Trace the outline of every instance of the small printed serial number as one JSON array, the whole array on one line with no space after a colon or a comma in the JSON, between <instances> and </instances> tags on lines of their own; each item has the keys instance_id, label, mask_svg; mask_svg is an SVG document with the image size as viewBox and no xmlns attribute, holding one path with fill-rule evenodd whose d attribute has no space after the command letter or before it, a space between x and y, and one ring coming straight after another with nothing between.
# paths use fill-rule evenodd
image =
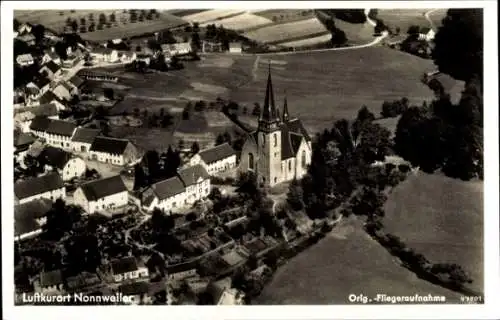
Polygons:
<instances>
[{"instance_id":1,"label":"small printed serial number","mask_svg":"<svg viewBox=\"0 0 500 320\"><path fill-rule=\"evenodd\" d=\"M470 304L483 303L483 297L481 296L463 296L460 298L461 302L462 303L466 303Z\"/></svg>"}]
</instances>

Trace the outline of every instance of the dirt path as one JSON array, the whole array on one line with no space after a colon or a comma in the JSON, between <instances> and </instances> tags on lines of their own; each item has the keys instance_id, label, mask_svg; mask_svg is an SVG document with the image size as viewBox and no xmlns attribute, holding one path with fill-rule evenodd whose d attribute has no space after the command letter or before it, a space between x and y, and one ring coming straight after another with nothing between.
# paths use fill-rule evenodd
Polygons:
<instances>
[{"instance_id":1,"label":"dirt path","mask_svg":"<svg viewBox=\"0 0 500 320\"><path fill-rule=\"evenodd\" d=\"M435 32L437 28L434 23L430 17L430 15L434 12L438 11L439 10L443 10L443 8L436 8L438 9L433 9L429 11L427 11L424 15L425 19L426 18L430 25L431 29L433 29Z\"/></svg>"}]
</instances>

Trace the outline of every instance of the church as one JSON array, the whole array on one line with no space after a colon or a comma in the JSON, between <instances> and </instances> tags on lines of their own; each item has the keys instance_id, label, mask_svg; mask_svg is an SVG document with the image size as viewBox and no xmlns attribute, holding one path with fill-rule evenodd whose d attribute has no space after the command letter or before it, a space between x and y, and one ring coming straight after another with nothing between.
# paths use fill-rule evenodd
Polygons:
<instances>
[{"instance_id":1,"label":"church","mask_svg":"<svg viewBox=\"0 0 500 320\"><path fill-rule=\"evenodd\" d=\"M241 172L252 171L256 174L258 183L270 187L283 182L302 178L306 173L311 161L312 150L311 139L300 120L296 118L292 118L289 114L286 95L284 99L283 112L281 116L278 108L276 107L275 102L270 67L268 77L264 104L258 122L258 128L254 131L249 133L248 137L243 146L241 154L239 169Z\"/></svg>"}]
</instances>

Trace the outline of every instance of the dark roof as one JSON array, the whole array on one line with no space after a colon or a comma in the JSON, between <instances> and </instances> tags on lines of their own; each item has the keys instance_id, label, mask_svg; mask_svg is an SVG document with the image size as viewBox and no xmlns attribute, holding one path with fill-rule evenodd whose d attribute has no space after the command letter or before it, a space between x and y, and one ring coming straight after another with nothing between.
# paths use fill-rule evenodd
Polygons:
<instances>
[{"instance_id":1,"label":"dark roof","mask_svg":"<svg viewBox=\"0 0 500 320\"><path fill-rule=\"evenodd\" d=\"M50 103L54 100L55 100L59 101L58 97L51 91L49 90L42 95L39 100L40 104L46 104Z\"/></svg>"},{"instance_id":2,"label":"dark roof","mask_svg":"<svg viewBox=\"0 0 500 320\"><path fill-rule=\"evenodd\" d=\"M72 141L77 142L87 143L91 144L101 131L99 129L83 128L77 128L72 138Z\"/></svg>"},{"instance_id":3,"label":"dark roof","mask_svg":"<svg viewBox=\"0 0 500 320\"><path fill-rule=\"evenodd\" d=\"M119 287L119 291L124 295L139 295L144 294L149 292L149 284L143 281L139 281L141 282L136 282L128 283L124 284Z\"/></svg>"},{"instance_id":4,"label":"dark roof","mask_svg":"<svg viewBox=\"0 0 500 320\"><path fill-rule=\"evenodd\" d=\"M59 115L58 114L57 106L53 103L48 103L46 104L41 104L36 106L23 108L19 109L16 109L15 112L17 114L25 112L29 112L36 116L45 116L47 117Z\"/></svg>"},{"instance_id":5,"label":"dark roof","mask_svg":"<svg viewBox=\"0 0 500 320\"><path fill-rule=\"evenodd\" d=\"M14 131L14 146L17 147L25 146L33 143L36 139L34 136L28 133L26 133L18 131Z\"/></svg>"},{"instance_id":6,"label":"dark roof","mask_svg":"<svg viewBox=\"0 0 500 320\"><path fill-rule=\"evenodd\" d=\"M61 149L50 146L46 146L41 153L38 158L41 163L45 165L49 165L59 169L63 169L64 167L72 157L72 154L65 151Z\"/></svg>"},{"instance_id":7,"label":"dark roof","mask_svg":"<svg viewBox=\"0 0 500 320\"><path fill-rule=\"evenodd\" d=\"M152 185L151 188L159 200L164 200L183 192L185 188L181 180L177 177L174 177L158 182Z\"/></svg>"},{"instance_id":8,"label":"dark roof","mask_svg":"<svg viewBox=\"0 0 500 320\"><path fill-rule=\"evenodd\" d=\"M430 30L431 32L431 28L427 27L424 27L420 29L420 33L423 34L427 34Z\"/></svg>"},{"instance_id":9,"label":"dark roof","mask_svg":"<svg viewBox=\"0 0 500 320\"><path fill-rule=\"evenodd\" d=\"M32 121L30 125L30 129L36 131L46 131L50 124L50 119L49 119L46 117L35 117Z\"/></svg>"},{"instance_id":10,"label":"dark roof","mask_svg":"<svg viewBox=\"0 0 500 320\"><path fill-rule=\"evenodd\" d=\"M49 79L42 77L38 77L37 79L33 80L33 83L40 89L44 87L51 82Z\"/></svg>"},{"instance_id":11,"label":"dark roof","mask_svg":"<svg viewBox=\"0 0 500 320\"><path fill-rule=\"evenodd\" d=\"M16 236L31 232L40 229L40 226L36 220L38 218L44 217L52 207L52 202L47 199L38 199L26 203L15 206L14 211L14 216L15 224L14 222L15 232Z\"/></svg>"},{"instance_id":12,"label":"dark roof","mask_svg":"<svg viewBox=\"0 0 500 320\"><path fill-rule=\"evenodd\" d=\"M299 134L303 135L305 137L306 141L311 141L311 139L307 131L304 127L302 123L299 119L293 119L287 122L286 121L287 128L288 126L289 131Z\"/></svg>"},{"instance_id":13,"label":"dark roof","mask_svg":"<svg viewBox=\"0 0 500 320\"><path fill-rule=\"evenodd\" d=\"M22 199L50 191L65 187L62 180L58 173L53 172L39 177L31 178L21 181L16 182L14 187L14 191L16 198Z\"/></svg>"},{"instance_id":14,"label":"dark roof","mask_svg":"<svg viewBox=\"0 0 500 320\"><path fill-rule=\"evenodd\" d=\"M76 128L75 124L70 122L59 120L54 120L50 119L50 122L48 127L46 131L47 133L59 135L64 136L71 137L73 133Z\"/></svg>"},{"instance_id":15,"label":"dark roof","mask_svg":"<svg viewBox=\"0 0 500 320\"><path fill-rule=\"evenodd\" d=\"M235 151L234 150L228 143L224 143L224 144L219 145L212 148L200 151L199 154L203 161L207 164L213 163L217 161L225 159L233 155L235 155Z\"/></svg>"},{"instance_id":16,"label":"dark roof","mask_svg":"<svg viewBox=\"0 0 500 320\"><path fill-rule=\"evenodd\" d=\"M60 67L53 61L51 60L44 65L45 66L54 73L56 73L59 69L60 71Z\"/></svg>"},{"instance_id":17,"label":"dark roof","mask_svg":"<svg viewBox=\"0 0 500 320\"><path fill-rule=\"evenodd\" d=\"M101 54L106 55L111 54L113 50L109 48L96 47L90 52L96 54Z\"/></svg>"},{"instance_id":18,"label":"dark roof","mask_svg":"<svg viewBox=\"0 0 500 320\"><path fill-rule=\"evenodd\" d=\"M93 181L83 184L80 186L85 196L88 201L94 201L101 198L121 192L128 191L120 175L116 175L111 177Z\"/></svg>"},{"instance_id":19,"label":"dark roof","mask_svg":"<svg viewBox=\"0 0 500 320\"><path fill-rule=\"evenodd\" d=\"M171 266L166 265L166 270L167 274L172 274L179 273L191 270L197 268L197 261L191 261L193 262L188 262L180 264L176 264Z\"/></svg>"},{"instance_id":20,"label":"dark roof","mask_svg":"<svg viewBox=\"0 0 500 320\"><path fill-rule=\"evenodd\" d=\"M25 34L17 37L17 39L22 41L27 42L32 41L36 39L34 35L30 33L29 34Z\"/></svg>"},{"instance_id":21,"label":"dark roof","mask_svg":"<svg viewBox=\"0 0 500 320\"><path fill-rule=\"evenodd\" d=\"M124 258L118 259L111 262L111 266L112 272L115 275L122 274L127 272L139 270L138 269L137 263L135 257L126 257Z\"/></svg>"},{"instance_id":22,"label":"dark roof","mask_svg":"<svg viewBox=\"0 0 500 320\"><path fill-rule=\"evenodd\" d=\"M197 181L200 177L203 179L208 179L209 177L208 173L202 165L197 165L189 167L188 167L179 171L178 174L180 178L186 187L197 183Z\"/></svg>"},{"instance_id":23,"label":"dark roof","mask_svg":"<svg viewBox=\"0 0 500 320\"><path fill-rule=\"evenodd\" d=\"M123 139L119 139L100 136L96 136L90 148L91 151L101 152L120 155L123 154L126 148L130 141Z\"/></svg>"},{"instance_id":24,"label":"dark roof","mask_svg":"<svg viewBox=\"0 0 500 320\"><path fill-rule=\"evenodd\" d=\"M63 279L61 270L54 270L52 271L46 272L42 272L40 275L40 285L43 287L58 285L62 284L63 283Z\"/></svg>"},{"instance_id":25,"label":"dark roof","mask_svg":"<svg viewBox=\"0 0 500 320\"><path fill-rule=\"evenodd\" d=\"M76 75L69 80L70 84L71 82L75 87L80 88L85 82L85 80Z\"/></svg>"}]
</instances>

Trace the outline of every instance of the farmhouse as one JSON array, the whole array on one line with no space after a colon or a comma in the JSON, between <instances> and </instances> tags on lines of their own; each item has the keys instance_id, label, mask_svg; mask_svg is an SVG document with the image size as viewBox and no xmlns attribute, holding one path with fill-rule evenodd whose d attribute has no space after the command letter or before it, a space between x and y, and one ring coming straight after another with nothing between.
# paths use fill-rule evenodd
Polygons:
<instances>
[{"instance_id":1,"label":"farmhouse","mask_svg":"<svg viewBox=\"0 0 500 320\"><path fill-rule=\"evenodd\" d=\"M62 179L58 173L50 173L45 175L16 182L14 188L15 202L19 204L23 204L38 199L47 199L54 201L59 198L64 199L66 195L65 188Z\"/></svg>"},{"instance_id":2,"label":"farmhouse","mask_svg":"<svg viewBox=\"0 0 500 320\"><path fill-rule=\"evenodd\" d=\"M76 75L75 74L68 82L68 84L74 88L75 92L75 94L79 94L81 90L81 89L85 84L85 80L80 77Z\"/></svg>"},{"instance_id":3,"label":"farmhouse","mask_svg":"<svg viewBox=\"0 0 500 320\"><path fill-rule=\"evenodd\" d=\"M100 133L100 129L82 128L77 128L73 136L72 137L71 142L72 150L76 152L88 152L94 140Z\"/></svg>"},{"instance_id":4,"label":"farmhouse","mask_svg":"<svg viewBox=\"0 0 500 320\"><path fill-rule=\"evenodd\" d=\"M81 185L74 193L74 202L82 207L87 213L92 214L99 210L115 209L124 206L128 203L128 191L124 184L120 175L116 175L111 177L89 182Z\"/></svg>"},{"instance_id":5,"label":"farmhouse","mask_svg":"<svg viewBox=\"0 0 500 320\"><path fill-rule=\"evenodd\" d=\"M138 149L128 140L97 136L91 145L89 151L89 158L100 162L109 163L122 166L123 165L132 164L140 158Z\"/></svg>"},{"instance_id":6,"label":"farmhouse","mask_svg":"<svg viewBox=\"0 0 500 320\"><path fill-rule=\"evenodd\" d=\"M229 52L232 53L242 53L242 48L241 43L237 42L231 42L229 45Z\"/></svg>"},{"instance_id":7,"label":"farmhouse","mask_svg":"<svg viewBox=\"0 0 500 320\"><path fill-rule=\"evenodd\" d=\"M77 74L81 77L87 80L103 81L116 82L118 81L118 77L116 76L100 73L92 72L88 71L84 71Z\"/></svg>"},{"instance_id":8,"label":"farmhouse","mask_svg":"<svg viewBox=\"0 0 500 320\"><path fill-rule=\"evenodd\" d=\"M50 271L44 271L40 273L39 282L35 286L35 292L41 293L49 295L55 295L63 293L64 289L64 281L61 269Z\"/></svg>"},{"instance_id":9,"label":"farmhouse","mask_svg":"<svg viewBox=\"0 0 500 320\"><path fill-rule=\"evenodd\" d=\"M143 305L152 303L152 298L149 294L149 286L147 282L141 281L140 282L126 283L122 285L118 288L118 291L127 296L131 298L126 303L133 305L137 305L141 304Z\"/></svg>"},{"instance_id":10,"label":"farmhouse","mask_svg":"<svg viewBox=\"0 0 500 320\"><path fill-rule=\"evenodd\" d=\"M57 147L61 147L66 149L70 149L70 142L74 132L76 129L76 125L70 122L65 122L67 121L49 119L44 117L35 117L30 126L30 131L41 138L44 138L49 145Z\"/></svg>"},{"instance_id":11,"label":"farmhouse","mask_svg":"<svg viewBox=\"0 0 500 320\"><path fill-rule=\"evenodd\" d=\"M418 37L418 40L424 40L428 42L434 40L435 35L435 31L431 28L426 27L421 29L420 30Z\"/></svg>"},{"instance_id":12,"label":"farmhouse","mask_svg":"<svg viewBox=\"0 0 500 320\"><path fill-rule=\"evenodd\" d=\"M36 39L34 35L29 33L21 35L19 35L16 39L25 43L30 46L34 46L36 42Z\"/></svg>"},{"instance_id":13,"label":"farmhouse","mask_svg":"<svg viewBox=\"0 0 500 320\"><path fill-rule=\"evenodd\" d=\"M210 189L210 181L209 176L206 170L200 165L190 166L179 171L178 174L183 183L186 190L186 196L183 204L192 204L197 201L209 195Z\"/></svg>"},{"instance_id":14,"label":"farmhouse","mask_svg":"<svg viewBox=\"0 0 500 320\"><path fill-rule=\"evenodd\" d=\"M22 23L18 28L17 30L19 35L22 35L31 33L32 27L32 25L28 23Z\"/></svg>"},{"instance_id":15,"label":"farmhouse","mask_svg":"<svg viewBox=\"0 0 500 320\"><path fill-rule=\"evenodd\" d=\"M48 79L43 77L39 77L26 85L27 89L31 88L35 90L29 91L27 92L28 94L27 98L33 100L34 100L38 99L50 89L50 85L51 81Z\"/></svg>"},{"instance_id":16,"label":"farmhouse","mask_svg":"<svg viewBox=\"0 0 500 320\"><path fill-rule=\"evenodd\" d=\"M35 142L36 138L32 135L28 133L21 132L17 130L14 130L14 156L16 160L22 162L30 146Z\"/></svg>"},{"instance_id":17,"label":"farmhouse","mask_svg":"<svg viewBox=\"0 0 500 320\"><path fill-rule=\"evenodd\" d=\"M190 159L190 165L192 166L200 164L205 168L209 175L214 175L218 173L226 171L232 168L236 167L236 151L227 143L226 143L207 149L201 151Z\"/></svg>"},{"instance_id":18,"label":"farmhouse","mask_svg":"<svg viewBox=\"0 0 500 320\"><path fill-rule=\"evenodd\" d=\"M95 48L90 52L90 56L94 59L104 62L110 62L110 63L119 61L118 60L118 54L117 50L115 50L107 48Z\"/></svg>"},{"instance_id":19,"label":"farmhouse","mask_svg":"<svg viewBox=\"0 0 500 320\"><path fill-rule=\"evenodd\" d=\"M283 114L281 118L275 105L270 69L269 71L265 99L263 109L258 122L258 127L256 131L250 133L243 146L239 169L243 172L250 171L255 172L259 183L268 186L273 186L279 183L295 179L299 179L306 173L311 160L312 149L310 137L298 118L291 119L288 110L287 101L285 97Z\"/></svg>"},{"instance_id":20,"label":"farmhouse","mask_svg":"<svg viewBox=\"0 0 500 320\"><path fill-rule=\"evenodd\" d=\"M51 61L58 65L61 65L62 62L60 56L55 52L55 48L53 47L49 50L45 51L45 52L41 59L42 64L45 64Z\"/></svg>"},{"instance_id":21,"label":"farmhouse","mask_svg":"<svg viewBox=\"0 0 500 320\"><path fill-rule=\"evenodd\" d=\"M52 201L45 199L38 199L22 204L14 206L14 228L15 241L19 241L28 238L34 237L42 232L42 227L46 222L46 215L52 207Z\"/></svg>"},{"instance_id":22,"label":"farmhouse","mask_svg":"<svg viewBox=\"0 0 500 320\"><path fill-rule=\"evenodd\" d=\"M136 57L135 61L139 62L143 62L148 66L149 66L151 61L151 57L149 55L143 54L137 54Z\"/></svg>"},{"instance_id":23,"label":"farmhouse","mask_svg":"<svg viewBox=\"0 0 500 320\"><path fill-rule=\"evenodd\" d=\"M62 75L62 70L59 65L58 65L53 61L52 60L43 65L42 67L39 71L40 75L45 73L47 78L53 80Z\"/></svg>"},{"instance_id":24,"label":"farmhouse","mask_svg":"<svg viewBox=\"0 0 500 320\"><path fill-rule=\"evenodd\" d=\"M52 90L53 94L58 98L62 100L70 101L72 99L73 95L76 95L76 89L72 86L65 82L61 82L55 86Z\"/></svg>"},{"instance_id":25,"label":"farmhouse","mask_svg":"<svg viewBox=\"0 0 500 320\"><path fill-rule=\"evenodd\" d=\"M162 52L165 54L169 54L171 56L181 55L185 55L191 53L192 51L192 47L190 42L185 42L181 43L167 44L161 45Z\"/></svg>"},{"instance_id":26,"label":"farmhouse","mask_svg":"<svg viewBox=\"0 0 500 320\"><path fill-rule=\"evenodd\" d=\"M24 67L25 66L29 66L35 63L32 55L28 53L29 54L21 54L16 57L16 60L17 64Z\"/></svg>"},{"instance_id":27,"label":"farmhouse","mask_svg":"<svg viewBox=\"0 0 500 320\"><path fill-rule=\"evenodd\" d=\"M15 109L14 114L14 121L16 126L21 129L22 132L29 132L32 121L34 119L37 117L45 117L51 119L59 119L58 112L56 105L52 103L48 104L45 104L28 107L17 109Z\"/></svg>"},{"instance_id":28,"label":"farmhouse","mask_svg":"<svg viewBox=\"0 0 500 320\"><path fill-rule=\"evenodd\" d=\"M66 59L62 62L62 67L66 69L70 69L74 67L81 61L82 61L82 57L72 54L70 55L68 55Z\"/></svg>"},{"instance_id":29,"label":"farmhouse","mask_svg":"<svg viewBox=\"0 0 500 320\"><path fill-rule=\"evenodd\" d=\"M44 165L57 170L62 177L63 181L68 181L74 178L81 177L85 173L86 169L86 165L84 160L80 158L74 156L70 153L58 148L47 146L41 153L38 158L40 163Z\"/></svg>"},{"instance_id":30,"label":"farmhouse","mask_svg":"<svg viewBox=\"0 0 500 320\"><path fill-rule=\"evenodd\" d=\"M138 55L134 52L130 52L126 51L127 52L120 52L118 55L118 57L122 63L129 63L135 60L136 60L137 56Z\"/></svg>"},{"instance_id":31,"label":"farmhouse","mask_svg":"<svg viewBox=\"0 0 500 320\"><path fill-rule=\"evenodd\" d=\"M58 111L64 110L66 109L66 105L51 91L47 91L38 99L38 103L41 104L55 104L56 106Z\"/></svg>"},{"instance_id":32,"label":"farmhouse","mask_svg":"<svg viewBox=\"0 0 500 320\"><path fill-rule=\"evenodd\" d=\"M149 278L149 273L147 268L143 266L138 266L136 259L133 257L125 257L120 259L112 261L111 264L111 272L115 282L119 283L126 280L136 280L140 278Z\"/></svg>"},{"instance_id":33,"label":"farmhouse","mask_svg":"<svg viewBox=\"0 0 500 320\"><path fill-rule=\"evenodd\" d=\"M187 263L174 265L172 266L167 266L166 269L167 276L169 280L173 280L178 281L183 280L187 278L193 277L197 275L197 271L195 263Z\"/></svg>"}]
</instances>

